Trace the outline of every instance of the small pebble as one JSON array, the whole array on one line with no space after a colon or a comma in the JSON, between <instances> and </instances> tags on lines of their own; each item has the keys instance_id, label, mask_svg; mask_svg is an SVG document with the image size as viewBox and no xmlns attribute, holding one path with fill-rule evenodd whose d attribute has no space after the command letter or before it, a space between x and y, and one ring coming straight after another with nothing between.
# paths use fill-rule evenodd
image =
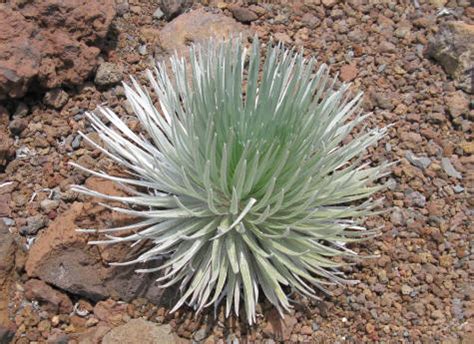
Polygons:
<instances>
[{"instance_id":1,"label":"small pebble","mask_svg":"<svg viewBox=\"0 0 474 344\"><path fill-rule=\"evenodd\" d=\"M405 154L405 158L413 165L423 170L424 170L429 167L431 163L431 159L427 157L417 157L417 156L413 154L413 152L409 150Z\"/></svg>"},{"instance_id":2,"label":"small pebble","mask_svg":"<svg viewBox=\"0 0 474 344\"><path fill-rule=\"evenodd\" d=\"M195 340L199 342L205 339L207 335L207 333L206 329L203 328L195 332L193 337L194 339Z\"/></svg>"},{"instance_id":3,"label":"small pebble","mask_svg":"<svg viewBox=\"0 0 474 344\"><path fill-rule=\"evenodd\" d=\"M122 80L123 76L123 69L119 65L112 63L108 62L104 62L98 67L95 78L94 82L99 86L108 86L113 85L118 83Z\"/></svg>"},{"instance_id":4,"label":"small pebble","mask_svg":"<svg viewBox=\"0 0 474 344\"><path fill-rule=\"evenodd\" d=\"M58 208L59 204L59 202L58 200L54 200L46 199L42 201L41 201L40 205L41 209L47 213Z\"/></svg>"},{"instance_id":5,"label":"small pebble","mask_svg":"<svg viewBox=\"0 0 474 344\"><path fill-rule=\"evenodd\" d=\"M163 11L159 8L157 8L153 14L152 17L155 19L159 20L163 18L164 16L164 15Z\"/></svg>"},{"instance_id":6,"label":"small pebble","mask_svg":"<svg viewBox=\"0 0 474 344\"><path fill-rule=\"evenodd\" d=\"M460 185L456 185L454 186L453 187L453 191L456 193L462 193L464 191L464 187L463 187Z\"/></svg>"},{"instance_id":7,"label":"small pebble","mask_svg":"<svg viewBox=\"0 0 474 344\"><path fill-rule=\"evenodd\" d=\"M462 179L462 175L455 169L451 162L448 158L442 158L441 163L441 165L444 170L448 176L459 179Z\"/></svg>"},{"instance_id":8,"label":"small pebble","mask_svg":"<svg viewBox=\"0 0 474 344\"><path fill-rule=\"evenodd\" d=\"M138 48L138 50L139 54L143 56L147 54L147 45L145 44L141 45Z\"/></svg>"},{"instance_id":9,"label":"small pebble","mask_svg":"<svg viewBox=\"0 0 474 344\"><path fill-rule=\"evenodd\" d=\"M82 136L80 135L76 135L71 143L71 147L74 149L78 149L80 146L82 140Z\"/></svg>"}]
</instances>

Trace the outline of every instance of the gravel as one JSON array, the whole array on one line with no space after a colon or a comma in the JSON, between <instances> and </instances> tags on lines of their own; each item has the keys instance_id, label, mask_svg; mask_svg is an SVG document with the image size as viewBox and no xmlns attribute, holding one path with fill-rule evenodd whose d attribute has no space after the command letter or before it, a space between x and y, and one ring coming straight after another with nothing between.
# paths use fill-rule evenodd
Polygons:
<instances>
[{"instance_id":1,"label":"gravel","mask_svg":"<svg viewBox=\"0 0 474 344\"><path fill-rule=\"evenodd\" d=\"M363 108L373 114L366 123L372 127L391 126L385 139L367 152L366 161L398 161L391 174L380 181L389 187L378 195L384 198L384 206L395 210L367 220L365 225L370 228L382 227L382 235L369 242L351 244L349 248L375 258L362 260L343 269L348 277L361 282L344 287L328 286L334 296L321 295L321 302L295 296L295 308L282 320L267 302L261 302L256 325L251 328L234 316L226 319L221 308L207 310L197 317L185 307L170 315L171 305L156 305L144 299L121 301L114 298L97 303L83 299L91 308L86 317L52 312L25 299L23 285L29 278L21 265L27 238L42 230L49 218L60 217L75 202L82 202L92 210L81 220L84 227L93 227L98 216L112 219L111 214L69 191L69 184L83 184L86 176L68 165L71 160L119 175L123 172L115 168L95 149L82 143L76 131L90 132L83 113L105 103L121 117L129 116L124 98L112 88L128 73L145 83L144 70L153 66L153 61L140 55L137 47L147 45L147 57L164 58L163 52L158 44L159 30L166 24L157 11L157 2L140 2L139 8L129 9L128 1L121 1L122 11L113 24L118 34L109 50L102 53L104 61L97 70L94 81L99 90L91 83L68 92L69 97L60 109L49 105L40 97L8 102L9 113L22 106L21 117L27 118L28 126L22 130L12 149L18 153L1 174L1 180L15 182L14 187L6 193L0 187L0 198L9 194L10 229L19 244L15 269L19 274L11 288L10 318L15 320L15 343L44 342L97 342L108 333L134 319L170 326L184 343L203 338L204 343L263 343L300 342L356 343L425 342L468 343L474 332L474 291L470 278L474 272L472 261L472 208L474 204L467 185L474 163L472 156L472 110L469 104L470 95L460 89L438 64L424 55L424 51L442 23L458 19L472 24L473 12L466 1L454 0L446 3L447 7L456 9L456 15L436 16L439 10L428 0L408 3L322 0L304 4L262 3L255 7L240 5L258 15L258 19L245 26L256 32L262 42L267 43L272 38L304 50L306 55L316 57L319 63L331 63L332 72L346 71L339 79L352 82L351 89L364 91ZM44 197L31 200L33 191L57 187L61 190L61 203L44 203ZM233 13L221 5L210 10L233 18ZM101 251L101 257L113 255L112 251ZM107 301L107 309L99 305ZM143 35L147 29L154 34ZM204 6L195 2L194 8Z\"/></svg>"}]
</instances>

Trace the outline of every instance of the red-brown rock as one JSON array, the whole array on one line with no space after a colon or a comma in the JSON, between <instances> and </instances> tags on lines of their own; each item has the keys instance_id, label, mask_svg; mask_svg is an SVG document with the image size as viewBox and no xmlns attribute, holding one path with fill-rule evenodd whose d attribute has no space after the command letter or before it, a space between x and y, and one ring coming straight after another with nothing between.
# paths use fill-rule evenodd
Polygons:
<instances>
[{"instance_id":1,"label":"red-brown rock","mask_svg":"<svg viewBox=\"0 0 474 344\"><path fill-rule=\"evenodd\" d=\"M283 319L276 309L272 308L266 315L267 325L263 328L263 332L268 336L280 341L288 342L293 329L297 322L296 318L291 315L286 315Z\"/></svg>"},{"instance_id":2,"label":"red-brown rock","mask_svg":"<svg viewBox=\"0 0 474 344\"><path fill-rule=\"evenodd\" d=\"M68 296L54 289L41 280L35 279L31 279L25 283L25 297L29 300L36 300L42 305L44 309L52 312L69 313L73 310L73 306L71 301Z\"/></svg>"},{"instance_id":3,"label":"red-brown rock","mask_svg":"<svg viewBox=\"0 0 474 344\"><path fill-rule=\"evenodd\" d=\"M12 7L7 4L0 4L0 99L8 97L22 97L32 85L38 83L41 87L48 88L58 87L62 85L77 85L81 83L90 75L97 63L96 58L100 51L98 47L94 46L101 39L105 37L115 13L115 4L112 0L82 1L68 0L64 1L54 0L40 0L42 1L27 2L24 6Z\"/></svg>"},{"instance_id":4,"label":"red-brown rock","mask_svg":"<svg viewBox=\"0 0 474 344\"><path fill-rule=\"evenodd\" d=\"M116 12L115 5L113 0L96 0L92 1L84 0L37 0L27 2L18 8L26 19L31 20L35 20L41 27L56 28L60 28L66 32L70 37L88 44L93 44L107 35L111 21L114 17Z\"/></svg>"},{"instance_id":5,"label":"red-brown rock","mask_svg":"<svg viewBox=\"0 0 474 344\"><path fill-rule=\"evenodd\" d=\"M57 287L93 300L100 300L112 296L117 296L126 301L139 297L144 297L153 302L159 302L163 292L154 282L159 275L155 274L136 274L134 270L141 267L137 265L124 267L109 267L109 262L130 260L135 252L131 252L129 245L115 245L103 247L88 245L87 241L93 239L86 234L76 232L77 227L106 226L105 222L112 222L117 225L131 220L111 212L100 206L89 203L82 203L76 202L65 212L57 217L37 238L30 251L26 265L26 271L30 277L37 277ZM86 185L91 188L100 192L117 195L122 193L113 183L94 177L87 180Z\"/></svg>"},{"instance_id":6,"label":"red-brown rock","mask_svg":"<svg viewBox=\"0 0 474 344\"><path fill-rule=\"evenodd\" d=\"M0 342L3 343L1 340L2 336L8 337L9 335L10 323L8 311L8 304L10 292L10 286L12 278L12 275L15 263L15 255L16 247L13 236L9 231L4 222L0 220Z\"/></svg>"},{"instance_id":7,"label":"red-brown rock","mask_svg":"<svg viewBox=\"0 0 474 344\"><path fill-rule=\"evenodd\" d=\"M469 100L467 96L461 91L455 91L457 92L452 92L446 95L445 99L448 111L453 118L459 117L464 114L469 114Z\"/></svg>"},{"instance_id":8,"label":"red-brown rock","mask_svg":"<svg viewBox=\"0 0 474 344\"><path fill-rule=\"evenodd\" d=\"M13 140L10 136L7 128L0 126L0 170L3 170L6 166L8 162L12 159L15 153L13 146Z\"/></svg>"},{"instance_id":9,"label":"red-brown rock","mask_svg":"<svg viewBox=\"0 0 474 344\"><path fill-rule=\"evenodd\" d=\"M238 6L230 6L229 9L232 13L235 19L240 22L245 23L249 23L258 19L258 18L257 14L250 10L246 8Z\"/></svg>"},{"instance_id":10,"label":"red-brown rock","mask_svg":"<svg viewBox=\"0 0 474 344\"><path fill-rule=\"evenodd\" d=\"M356 68L355 64L350 64L342 67L340 71L340 79L344 82L349 82L353 80L354 80L357 75L357 66Z\"/></svg>"}]
</instances>

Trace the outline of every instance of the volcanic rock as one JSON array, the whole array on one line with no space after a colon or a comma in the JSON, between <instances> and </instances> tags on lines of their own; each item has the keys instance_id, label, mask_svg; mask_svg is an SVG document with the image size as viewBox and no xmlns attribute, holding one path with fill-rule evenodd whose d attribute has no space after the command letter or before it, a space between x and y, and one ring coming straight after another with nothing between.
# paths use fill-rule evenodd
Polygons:
<instances>
[{"instance_id":1,"label":"volcanic rock","mask_svg":"<svg viewBox=\"0 0 474 344\"><path fill-rule=\"evenodd\" d=\"M56 0L43 0L31 2L18 2L18 5L0 4L0 99L8 97L18 98L24 96L31 86L38 83L42 88L52 88L64 85L79 85L90 75L97 63L96 58L100 50L96 45L106 36L112 19L115 15L115 3L111 0L94 1Z\"/></svg>"},{"instance_id":2,"label":"volcanic rock","mask_svg":"<svg viewBox=\"0 0 474 344\"><path fill-rule=\"evenodd\" d=\"M43 307L46 310L54 312L69 313L73 310L73 306L71 301L68 296L54 289L42 281L37 279L31 279L25 283L25 297L29 300L34 300L39 302Z\"/></svg>"},{"instance_id":3,"label":"volcanic rock","mask_svg":"<svg viewBox=\"0 0 474 344\"><path fill-rule=\"evenodd\" d=\"M341 69L340 73L340 77L343 82L349 82L355 79L358 73L357 68L355 64L347 64L349 65L344 65Z\"/></svg>"},{"instance_id":4,"label":"volcanic rock","mask_svg":"<svg viewBox=\"0 0 474 344\"><path fill-rule=\"evenodd\" d=\"M192 6L193 1L191 0L161 0L160 7L165 17L168 21L173 19L182 13L187 9Z\"/></svg>"},{"instance_id":5,"label":"volcanic rock","mask_svg":"<svg viewBox=\"0 0 474 344\"><path fill-rule=\"evenodd\" d=\"M115 64L109 62L105 62L100 65L96 73L95 79L95 83L99 86L110 86L116 84L122 80L123 76L123 71L121 67Z\"/></svg>"},{"instance_id":6,"label":"volcanic rock","mask_svg":"<svg viewBox=\"0 0 474 344\"><path fill-rule=\"evenodd\" d=\"M230 6L229 9L232 13L234 18L238 21L244 23L249 23L258 19L258 18L257 14L250 10L246 8L238 6Z\"/></svg>"},{"instance_id":7,"label":"volcanic rock","mask_svg":"<svg viewBox=\"0 0 474 344\"><path fill-rule=\"evenodd\" d=\"M0 126L0 170L3 170L11 159L12 159L15 153L13 146L13 139L11 139L7 129Z\"/></svg>"},{"instance_id":8,"label":"volcanic rock","mask_svg":"<svg viewBox=\"0 0 474 344\"><path fill-rule=\"evenodd\" d=\"M472 86L472 73L474 57L474 25L459 21L453 21L442 25L438 33L429 43L427 51L428 55L436 60L444 69L447 74L453 78L456 86L471 94L474 93Z\"/></svg>"},{"instance_id":9,"label":"volcanic rock","mask_svg":"<svg viewBox=\"0 0 474 344\"><path fill-rule=\"evenodd\" d=\"M276 309L272 309L266 314L267 323L263 329L263 333L269 336L273 337L279 341L288 342L291 334L294 328L298 321L295 317L290 315L286 315L284 319L281 317Z\"/></svg>"},{"instance_id":10,"label":"volcanic rock","mask_svg":"<svg viewBox=\"0 0 474 344\"><path fill-rule=\"evenodd\" d=\"M206 41L211 37L216 38L227 38L231 36L237 36L240 32L244 40L249 37L249 30L243 25L233 19L221 14L216 14L207 12L203 9L198 9L182 15L178 17L164 27L160 32L161 46L166 49L169 53L173 53L175 49L180 53L187 51L190 43L198 43Z\"/></svg>"},{"instance_id":11,"label":"volcanic rock","mask_svg":"<svg viewBox=\"0 0 474 344\"><path fill-rule=\"evenodd\" d=\"M122 299L127 301L137 297L144 297L153 302L160 303L163 292L154 282L158 276L157 274L136 274L134 270L141 267L137 265L124 267L108 267L109 262L130 260L135 252L131 252L129 245L116 245L103 247L87 245L87 241L93 239L86 234L76 232L77 228L87 226L96 226L100 223L105 226L104 222L111 222L115 225L130 223L130 219L105 210L103 207L89 203L82 203L76 202L65 212L57 217L49 226L40 233L30 251L26 265L26 271L30 277L37 277L50 284L67 291L94 300L100 300L112 296L118 296ZM89 178L85 185L97 191L114 195L120 195L121 191L112 183L98 178Z\"/></svg>"},{"instance_id":12,"label":"volcanic rock","mask_svg":"<svg viewBox=\"0 0 474 344\"><path fill-rule=\"evenodd\" d=\"M448 111L453 118L456 118L464 114L468 114L470 110L469 109L469 100L463 91L456 91L446 95L445 99Z\"/></svg>"},{"instance_id":13,"label":"volcanic rock","mask_svg":"<svg viewBox=\"0 0 474 344\"><path fill-rule=\"evenodd\" d=\"M461 173L456 170L449 159L450 158L442 158L441 163L441 165L448 176L459 179L462 179L462 177Z\"/></svg>"},{"instance_id":14,"label":"volcanic rock","mask_svg":"<svg viewBox=\"0 0 474 344\"><path fill-rule=\"evenodd\" d=\"M59 88L57 88L47 92L44 97L44 103L56 109L61 109L67 102L69 98L69 95L63 90Z\"/></svg>"},{"instance_id":15,"label":"volcanic rock","mask_svg":"<svg viewBox=\"0 0 474 344\"><path fill-rule=\"evenodd\" d=\"M11 337L11 325L8 314L8 303L11 290L10 285L15 263L15 257L16 245L13 237L4 223L0 220L0 343L9 342L6 339ZM5 341L1 340L5 337Z\"/></svg>"},{"instance_id":16,"label":"volcanic rock","mask_svg":"<svg viewBox=\"0 0 474 344\"><path fill-rule=\"evenodd\" d=\"M141 319L134 319L121 326L114 328L105 335L102 342L104 344L126 343L133 344L155 343L170 344L176 344L178 339L177 335L173 333L170 325L158 325L152 322Z\"/></svg>"}]
</instances>

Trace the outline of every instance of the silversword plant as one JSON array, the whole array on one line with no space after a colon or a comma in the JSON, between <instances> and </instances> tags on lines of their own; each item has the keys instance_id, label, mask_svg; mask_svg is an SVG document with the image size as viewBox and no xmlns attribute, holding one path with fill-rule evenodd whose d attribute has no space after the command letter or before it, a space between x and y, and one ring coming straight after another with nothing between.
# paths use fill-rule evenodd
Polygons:
<instances>
[{"instance_id":1,"label":"silversword plant","mask_svg":"<svg viewBox=\"0 0 474 344\"><path fill-rule=\"evenodd\" d=\"M181 293L174 310L186 303L199 312L206 307L224 302L227 317L233 309L238 316L241 298L249 324L255 322L257 301L261 292L282 314L292 307L289 297L293 291L312 298L318 298L316 288L325 291L328 284L340 284L348 282L337 269L347 259L358 255L345 244L370 238L377 234L377 230L361 227L360 219L374 213L378 202L368 197L381 188L372 182L385 173L387 165L373 167L363 160L364 152L384 135L385 129L364 130L348 143L341 143L367 116L360 112L361 94L352 97L346 84L335 90L335 79L329 78L328 67L323 65L315 72L315 59L305 59L302 54L278 45L267 49L265 62L261 65L260 44L256 38L248 51L240 40L214 41L190 49L190 67L182 57L171 58L172 78L163 63L158 63L154 71L148 71L148 78L160 104L158 110L148 92L132 78L132 86L124 85L126 96L143 130L142 134L134 133L111 109L101 108L87 116L106 147L101 147L81 133L84 138L129 172L128 177L119 177L73 165L94 175L132 187L129 196L120 197L102 194L78 185L72 187L77 192L111 201L123 203L124 207L109 207L118 212L139 217L137 224L100 230L106 237L92 244L136 243L147 239L153 245L132 261L115 263L121 265L152 261L165 258L165 262L151 269L142 269L137 272L163 271L158 281L164 287L178 285Z\"/></svg>"}]
</instances>

